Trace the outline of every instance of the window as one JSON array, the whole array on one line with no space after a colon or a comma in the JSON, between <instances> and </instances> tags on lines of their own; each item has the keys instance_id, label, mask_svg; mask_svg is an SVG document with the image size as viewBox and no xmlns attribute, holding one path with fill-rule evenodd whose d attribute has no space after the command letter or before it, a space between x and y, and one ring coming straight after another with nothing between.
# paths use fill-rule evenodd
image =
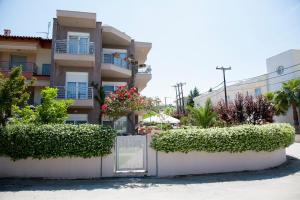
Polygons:
<instances>
[{"instance_id":1,"label":"window","mask_svg":"<svg viewBox=\"0 0 300 200\"><path fill-rule=\"evenodd\" d=\"M88 122L88 115L86 114L69 114L69 116L65 123L68 124L84 124Z\"/></svg>"},{"instance_id":2,"label":"window","mask_svg":"<svg viewBox=\"0 0 300 200\"><path fill-rule=\"evenodd\" d=\"M66 97L72 99L88 99L88 73L84 72L67 72L66 75Z\"/></svg>"},{"instance_id":3,"label":"window","mask_svg":"<svg viewBox=\"0 0 300 200\"><path fill-rule=\"evenodd\" d=\"M103 86L104 91L105 95L106 96L115 91L116 89L116 87L114 86Z\"/></svg>"},{"instance_id":4,"label":"window","mask_svg":"<svg viewBox=\"0 0 300 200\"><path fill-rule=\"evenodd\" d=\"M102 82L103 87L105 95L109 95L112 92L116 91L120 85L121 86L126 85L126 82Z\"/></svg>"},{"instance_id":5,"label":"window","mask_svg":"<svg viewBox=\"0 0 300 200\"><path fill-rule=\"evenodd\" d=\"M88 90L87 86L87 83L85 82L79 82L77 83L78 85L78 99L87 99L87 91L88 93L87 88Z\"/></svg>"},{"instance_id":6,"label":"window","mask_svg":"<svg viewBox=\"0 0 300 200\"><path fill-rule=\"evenodd\" d=\"M50 72L51 64L42 64L42 75L49 76L50 76Z\"/></svg>"},{"instance_id":7,"label":"window","mask_svg":"<svg viewBox=\"0 0 300 200\"><path fill-rule=\"evenodd\" d=\"M85 55L90 53L89 50L89 33L82 33L72 32L68 32L68 53L73 54L81 54Z\"/></svg>"},{"instance_id":8,"label":"window","mask_svg":"<svg viewBox=\"0 0 300 200\"><path fill-rule=\"evenodd\" d=\"M276 71L278 75L282 75L284 72L284 66L278 66L276 70Z\"/></svg>"},{"instance_id":9,"label":"window","mask_svg":"<svg viewBox=\"0 0 300 200\"><path fill-rule=\"evenodd\" d=\"M123 68L127 68L128 65L126 61L125 60L126 56L127 58L127 53L119 53L120 56L118 58L114 58L114 64L119 66Z\"/></svg>"},{"instance_id":10,"label":"window","mask_svg":"<svg viewBox=\"0 0 300 200\"><path fill-rule=\"evenodd\" d=\"M127 50L123 49L110 49L104 48L103 51L103 55L102 62L105 63L117 65L117 66L128 69L128 62L126 61L127 55ZM114 56L117 52L118 56Z\"/></svg>"},{"instance_id":11,"label":"window","mask_svg":"<svg viewBox=\"0 0 300 200\"><path fill-rule=\"evenodd\" d=\"M255 96L259 96L263 93L261 93L261 88L256 88L255 91Z\"/></svg>"},{"instance_id":12,"label":"window","mask_svg":"<svg viewBox=\"0 0 300 200\"><path fill-rule=\"evenodd\" d=\"M78 83L74 82L67 82L67 98L74 99L76 99L76 84Z\"/></svg>"},{"instance_id":13,"label":"window","mask_svg":"<svg viewBox=\"0 0 300 200\"><path fill-rule=\"evenodd\" d=\"M15 67L22 66L23 71L27 71L29 70L27 66L27 57L25 56L15 55L11 55L10 60L10 67Z\"/></svg>"}]
</instances>

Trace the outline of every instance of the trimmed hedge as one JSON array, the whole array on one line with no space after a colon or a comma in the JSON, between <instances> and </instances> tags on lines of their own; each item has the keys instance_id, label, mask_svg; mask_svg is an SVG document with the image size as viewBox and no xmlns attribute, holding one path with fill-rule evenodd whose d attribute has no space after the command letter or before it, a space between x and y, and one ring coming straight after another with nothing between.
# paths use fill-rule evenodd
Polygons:
<instances>
[{"instance_id":1,"label":"trimmed hedge","mask_svg":"<svg viewBox=\"0 0 300 200\"><path fill-rule=\"evenodd\" d=\"M242 125L233 127L201 129L194 128L171 130L160 133L153 136L151 145L156 151L171 152L181 152L186 153L192 151L217 152L242 152L250 150L255 151L274 151L274 150L287 147L293 143L295 138L295 130L290 124L278 124L261 125Z\"/></svg>"},{"instance_id":2,"label":"trimmed hedge","mask_svg":"<svg viewBox=\"0 0 300 200\"><path fill-rule=\"evenodd\" d=\"M31 124L29 125L10 125L1 129L0 138L0 155L10 157L14 160L19 159L24 159L30 157L38 159L62 157L82 157L86 158L88 157L103 156L111 153L116 135L116 131L112 128L89 124L83 125L56 124L42 125L37 125Z\"/></svg>"}]
</instances>

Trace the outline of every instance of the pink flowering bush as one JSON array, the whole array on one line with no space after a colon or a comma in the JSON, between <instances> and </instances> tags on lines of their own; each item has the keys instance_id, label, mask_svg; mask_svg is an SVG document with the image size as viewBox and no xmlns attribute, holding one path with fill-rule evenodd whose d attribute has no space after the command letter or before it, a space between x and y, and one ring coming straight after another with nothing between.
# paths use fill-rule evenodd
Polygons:
<instances>
[{"instance_id":1,"label":"pink flowering bush","mask_svg":"<svg viewBox=\"0 0 300 200\"><path fill-rule=\"evenodd\" d=\"M145 97L140 95L135 87L130 88L129 90L127 86L121 86L114 92L109 94L105 99L104 103L101 108L101 111L110 118L114 120L118 119L119 117L124 116L132 112L137 111L143 110L148 107L149 102L148 101Z\"/></svg>"}]
</instances>

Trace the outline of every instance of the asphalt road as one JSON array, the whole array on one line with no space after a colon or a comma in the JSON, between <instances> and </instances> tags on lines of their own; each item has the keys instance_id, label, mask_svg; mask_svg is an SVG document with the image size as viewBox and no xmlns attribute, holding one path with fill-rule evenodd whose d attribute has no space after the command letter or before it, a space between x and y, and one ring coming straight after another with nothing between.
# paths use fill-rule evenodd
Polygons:
<instances>
[{"instance_id":1,"label":"asphalt road","mask_svg":"<svg viewBox=\"0 0 300 200\"><path fill-rule=\"evenodd\" d=\"M250 200L270 199L275 200L300 200L300 143L295 143L287 151L289 157L286 163L276 168L260 171L206 175L177 177L173 178L126 178L94 180L50 180L28 179L0 179L0 200L22 200L33 199L50 200L61 199L66 200L99 199L103 200L112 199L118 199L133 200L137 199L166 200L170 199L174 200L179 199L199 199L203 200L207 199Z\"/></svg>"}]
</instances>

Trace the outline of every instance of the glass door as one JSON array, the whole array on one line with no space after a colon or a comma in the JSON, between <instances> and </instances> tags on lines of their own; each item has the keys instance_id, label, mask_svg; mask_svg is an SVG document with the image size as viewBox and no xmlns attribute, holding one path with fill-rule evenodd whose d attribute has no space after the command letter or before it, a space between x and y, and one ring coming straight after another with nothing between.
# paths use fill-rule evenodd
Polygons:
<instances>
[{"instance_id":1,"label":"glass door","mask_svg":"<svg viewBox=\"0 0 300 200\"><path fill-rule=\"evenodd\" d=\"M69 35L68 38L68 53L73 54L78 54L85 55L89 54L89 37L87 36L73 35Z\"/></svg>"}]
</instances>

